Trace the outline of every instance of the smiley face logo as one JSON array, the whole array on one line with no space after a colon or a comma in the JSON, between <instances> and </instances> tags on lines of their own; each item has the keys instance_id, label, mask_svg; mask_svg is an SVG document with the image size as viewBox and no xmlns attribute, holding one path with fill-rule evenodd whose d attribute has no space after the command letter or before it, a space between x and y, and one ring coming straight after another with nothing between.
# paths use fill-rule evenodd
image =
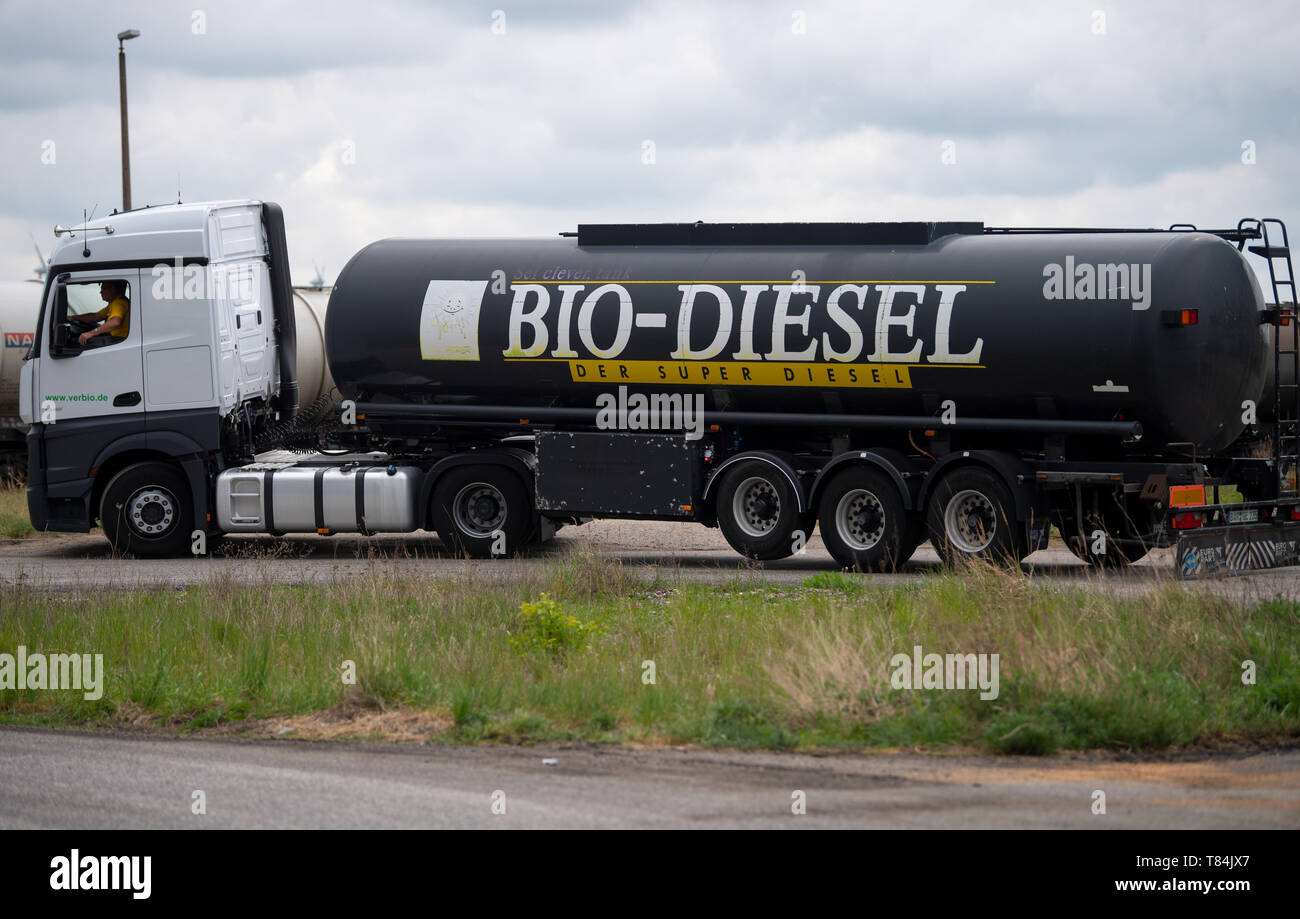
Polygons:
<instances>
[{"instance_id":1,"label":"smiley face logo","mask_svg":"<svg viewBox=\"0 0 1300 919\"><path fill-rule=\"evenodd\" d=\"M447 298L443 306L443 311L449 314L455 314L461 311L465 308L465 302L463 297L457 296L452 296Z\"/></svg>"}]
</instances>

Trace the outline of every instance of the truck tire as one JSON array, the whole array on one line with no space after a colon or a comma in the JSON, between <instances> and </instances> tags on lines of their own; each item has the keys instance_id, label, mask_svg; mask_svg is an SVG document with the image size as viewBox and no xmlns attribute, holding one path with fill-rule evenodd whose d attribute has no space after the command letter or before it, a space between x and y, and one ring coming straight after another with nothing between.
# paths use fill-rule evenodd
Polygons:
<instances>
[{"instance_id":1,"label":"truck tire","mask_svg":"<svg viewBox=\"0 0 1300 919\"><path fill-rule=\"evenodd\" d=\"M111 479L103 492L99 514L101 525L115 552L145 558L188 556L194 524L193 500L188 483L180 468L161 462L146 462L125 467Z\"/></svg>"},{"instance_id":2,"label":"truck tire","mask_svg":"<svg viewBox=\"0 0 1300 919\"><path fill-rule=\"evenodd\" d=\"M718 525L727 541L738 553L754 560L767 561L787 558L795 552L796 531L803 531L802 544L807 542L815 525L815 515L799 512L797 494L788 479L769 463L747 459L728 470L719 488L716 508Z\"/></svg>"},{"instance_id":3,"label":"truck tire","mask_svg":"<svg viewBox=\"0 0 1300 919\"><path fill-rule=\"evenodd\" d=\"M435 528L448 551L455 555L476 558L511 557L532 540L535 530L536 513L523 482L512 471L500 466L485 465L480 467L463 466L451 469L439 479L433 494L432 516Z\"/></svg>"},{"instance_id":4,"label":"truck tire","mask_svg":"<svg viewBox=\"0 0 1300 919\"><path fill-rule=\"evenodd\" d=\"M995 473L979 467L964 467L950 472L936 485L928 505L927 524L931 540L943 563L950 566L961 560L978 560L1010 565L1019 563L1027 554L1026 540L1015 518L1014 500L1007 486Z\"/></svg>"},{"instance_id":5,"label":"truck tire","mask_svg":"<svg viewBox=\"0 0 1300 919\"><path fill-rule=\"evenodd\" d=\"M916 545L904 546L915 528L910 528L898 489L888 477L878 470L856 465L836 473L821 494L818 517L823 542L834 559L843 567L858 571L893 571L905 562L904 550L915 551Z\"/></svg>"}]
</instances>

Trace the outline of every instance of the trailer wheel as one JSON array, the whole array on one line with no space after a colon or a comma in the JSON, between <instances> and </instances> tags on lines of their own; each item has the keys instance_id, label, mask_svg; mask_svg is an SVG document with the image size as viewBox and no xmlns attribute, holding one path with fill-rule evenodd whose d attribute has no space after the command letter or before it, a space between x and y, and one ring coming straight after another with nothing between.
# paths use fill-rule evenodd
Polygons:
<instances>
[{"instance_id":1,"label":"trailer wheel","mask_svg":"<svg viewBox=\"0 0 1300 919\"><path fill-rule=\"evenodd\" d=\"M796 531L803 531L802 542L807 543L815 522L815 516L798 511L798 497L790 481L768 463L745 460L728 471L720 486L716 506L718 525L730 545L739 553L749 558L764 561L776 560L788 557L795 552Z\"/></svg>"},{"instance_id":2,"label":"trailer wheel","mask_svg":"<svg viewBox=\"0 0 1300 919\"><path fill-rule=\"evenodd\" d=\"M904 549L915 550L917 544L904 545L917 527L911 527L896 485L878 470L862 467L852 467L835 474L822 493L818 514L823 542L830 553L841 566L860 571L892 571L904 564Z\"/></svg>"},{"instance_id":3,"label":"trailer wheel","mask_svg":"<svg viewBox=\"0 0 1300 919\"><path fill-rule=\"evenodd\" d=\"M981 468L967 467L950 472L936 486L928 507L927 524L931 540L942 561L949 566L961 559L990 561L1002 564L1017 564L1027 554L1026 541L1016 521L1014 500L1008 488L996 474Z\"/></svg>"},{"instance_id":4,"label":"trailer wheel","mask_svg":"<svg viewBox=\"0 0 1300 919\"><path fill-rule=\"evenodd\" d=\"M435 528L448 551L456 555L467 555L474 558L512 557L532 539L536 514L524 485L516 475L504 467L488 465L476 468L460 467L449 470L434 488L432 514Z\"/></svg>"},{"instance_id":5,"label":"trailer wheel","mask_svg":"<svg viewBox=\"0 0 1300 919\"><path fill-rule=\"evenodd\" d=\"M117 553L152 558L188 556L194 523L193 504L189 486L182 472L174 466L159 462L147 462L125 467L110 480L102 495L99 516L105 534Z\"/></svg>"}]
</instances>

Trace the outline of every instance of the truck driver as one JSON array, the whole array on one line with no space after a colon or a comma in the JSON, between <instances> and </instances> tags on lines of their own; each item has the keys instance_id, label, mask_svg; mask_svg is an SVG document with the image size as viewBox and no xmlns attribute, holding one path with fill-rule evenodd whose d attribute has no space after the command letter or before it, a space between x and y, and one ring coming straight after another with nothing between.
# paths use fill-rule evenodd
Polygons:
<instances>
[{"instance_id":1,"label":"truck driver","mask_svg":"<svg viewBox=\"0 0 1300 919\"><path fill-rule=\"evenodd\" d=\"M108 280L100 283L100 295L107 305L99 311L68 317L72 320L83 322L101 322L97 327L82 333L77 339L84 348L95 336L108 335L117 341L128 336L130 305L125 295L127 289L124 281L116 280Z\"/></svg>"}]
</instances>

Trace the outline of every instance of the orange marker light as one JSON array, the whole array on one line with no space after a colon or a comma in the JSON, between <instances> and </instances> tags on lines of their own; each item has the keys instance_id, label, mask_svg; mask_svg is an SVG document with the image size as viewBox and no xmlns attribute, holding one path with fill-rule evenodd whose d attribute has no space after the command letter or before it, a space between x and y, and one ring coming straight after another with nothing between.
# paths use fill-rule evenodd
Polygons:
<instances>
[{"instance_id":1,"label":"orange marker light","mask_svg":"<svg viewBox=\"0 0 1300 919\"><path fill-rule=\"evenodd\" d=\"M1188 485L1186 486L1171 486L1169 490L1169 505L1175 507L1189 507L1205 505L1205 493L1203 485Z\"/></svg>"}]
</instances>

